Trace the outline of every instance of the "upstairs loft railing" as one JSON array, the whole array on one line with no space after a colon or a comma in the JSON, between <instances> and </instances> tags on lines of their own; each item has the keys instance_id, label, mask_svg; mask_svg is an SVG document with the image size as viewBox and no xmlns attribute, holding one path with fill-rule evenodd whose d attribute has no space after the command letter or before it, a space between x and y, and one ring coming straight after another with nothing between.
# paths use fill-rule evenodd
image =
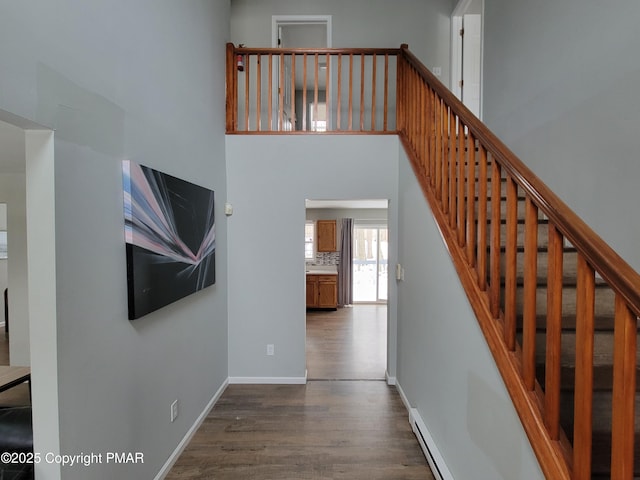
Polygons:
<instances>
[{"instance_id":1,"label":"upstairs loft railing","mask_svg":"<svg viewBox=\"0 0 640 480\"><path fill-rule=\"evenodd\" d=\"M640 276L549 189L404 46L397 50L318 50L302 51L267 49L238 49L230 45L227 51L227 133L317 133L314 116L310 124L304 105L321 103L320 62L325 58L326 112L325 131L352 133L398 133L439 226L463 285L546 478L586 480L591 478L594 446L594 344L596 336L596 307L603 302L598 293L603 286L613 293L613 365L611 402L600 408L610 425L608 479L634 479L635 419L637 352L637 320L640 313ZM297 88L298 59L303 58L302 76L311 64L312 96L305 81ZM569 313L575 328L575 340L571 346L563 338L563 326ZM348 84L343 83L345 72L376 70L380 58L384 58L384 73L372 76L347 74ZM291 56L291 90L277 88L288 82L283 66ZM568 382L574 394L568 413L562 396ZM236 56L243 55L245 80L239 79ZM355 61L375 56L375 69ZM568 312L567 304L575 289L575 312ZM291 113L289 126L284 99L289 94ZM575 365L575 372L567 376L565 365ZM575 268L569 268L568 253L575 258ZM301 109L294 104L300 95L303 99ZM380 84L385 98L379 101ZM300 113L308 120L300 122ZM546 247L540 248L542 236Z\"/></svg>"},{"instance_id":2,"label":"upstairs loft railing","mask_svg":"<svg viewBox=\"0 0 640 480\"><path fill-rule=\"evenodd\" d=\"M339 133L397 133L395 108L398 49L296 49L242 48L227 44L227 114L226 125L227 133Z\"/></svg>"}]
</instances>

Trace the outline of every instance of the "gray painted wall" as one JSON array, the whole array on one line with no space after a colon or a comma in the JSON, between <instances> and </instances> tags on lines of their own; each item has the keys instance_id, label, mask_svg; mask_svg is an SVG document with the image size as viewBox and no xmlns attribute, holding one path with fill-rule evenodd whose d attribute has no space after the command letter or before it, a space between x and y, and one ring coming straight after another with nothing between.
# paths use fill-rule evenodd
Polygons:
<instances>
[{"instance_id":1,"label":"gray painted wall","mask_svg":"<svg viewBox=\"0 0 640 480\"><path fill-rule=\"evenodd\" d=\"M0 108L55 129L56 238L58 333L48 341L58 341L58 390L60 409L60 447L63 453L123 451L144 452L144 464L123 466L101 465L63 469L64 479L153 478L227 377L227 270L226 220L222 208L226 195L224 129L224 44L229 38L229 0L193 1L186 4L165 0L131 2L99 0L92 2L34 0L30 2L4 2L0 8L0 63L7 74L0 76ZM121 159L130 159L216 190L217 285L136 321L127 321ZM169 422L169 405L175 399L180 401L180 415L174 424Z\"/></svg>"},{"instance_id":2,"label":"gray painted wall","mask_svg":"<svg viewBox=\"0 0 640 480\"><path fill-rule=\"evenodd\" d=\"M397 379L411 406L418 410L454 478L458 480L517 480L528 480L544 478L468 301L444 243L405 154L401 148L399 167L400 196L398 211L399 261L405 269L405 280L398 283L398 362Z\"/></svg>"},{"instance_id":3,"label":"gray painted wall","mask_svg":"<svg viewBox=\"0 0 640 480\"><path fill-rule=\"evenodd\" d=\"M393 136L288 136L228 136L226 140L227 154L228 196L234 207L234 214L229 220L229 279L229 377L270 378L288 377L292 379L305 377L305 276L304 245L305 199L389 199L390 264L395 264L397 255L397 159L398 139ZM395 343L396 303L395 286L392 282L389 293L389 336L388 369L391 376L395 376ZM266 344L275 344L275 356L266 357Z\"/></svg>"},{"instance_id":4,"label":"gray painted wall","mask_svg":"<svg viewBox=\"0 0 640 480\"><path fill-rule=\"evenodd\" d=\"M484 77L484 118L488 125L553 189L636 269L640 269L640 212L637 207L637 180L640 176L637 148L637 134L640 121L640 71L636 59L640 44L640 31L636 25L640 14L640 3L635 0L617 0L610 2L575 0L533 2L522 0L485 0Z\"/></svg>"},{"instance_id":5,"label":"gray painted wall","mask_svg":"<svg viewBox=\"0 0 640 480\"><path fill-rule=\"evenodd\" d=\"M233 0L231 7L231 41L236 44L243 43L249 46L264 47L271 46L271 15L332 15L332 47L398 47L403 43L408 43L411 50L430 68L437 66L443 67L441 80L447 85L449 81L450 45L450 15L452 8L450 0L398 0L391 2L384 0L324 0L320 2L313 0Z\"/></svg>"}]
</instances>

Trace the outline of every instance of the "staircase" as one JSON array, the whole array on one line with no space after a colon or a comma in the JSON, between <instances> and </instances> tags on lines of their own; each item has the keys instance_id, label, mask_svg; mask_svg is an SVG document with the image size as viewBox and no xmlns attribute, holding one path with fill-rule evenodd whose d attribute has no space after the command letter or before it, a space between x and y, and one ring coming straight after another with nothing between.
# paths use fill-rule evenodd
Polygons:
<instances>
[{"instance_id":1,"label":"staircase","mask_svg":"<svg viewBox=\"0 0 640 480\"><path fill-rule=\"evenodd\" d=\"M614 340L615 294L605 281L595 276L595 298L593 372L593 437L591 479L611 479L611 450ZM562 273L561 357L560 424L569 442L573 442L574 425L576 337L577 307L576 301L577 249L566 241L562 248ZM535 347L536 357L536 379L544 392L547 336L546 321L549 237L549 220L539 213L535 227L537 232L536 321ZM519 188L517 194L516 277L516 313L517 317L516 340L520 346L523 340L524 308L525 222L526 197ZM506 176L500 178L500 245L507 245L506 225ZM636 417L634 466L633 478L640 478L640 459L638 418ZM501 305L505 302L506 280L504 273L500 278ZM506 272L506 247L501 247L500 272ZM491 187L488 191L488 218L491 218ZM636 406L640 401L640 395L636 393L635 398ZM490 272L487 268L486 281L490 282ZM476 195L474 204L479 205L479 200ZM485 231L490 232L490 220ZM476 182L478 182L477 172L478 166L476 162ZM491 242L487 236L487 246Z\"/></svg>"},{"instance_id":2,"label":"staircase","mask_svg":"<svg viewBox=\"0 0 640 480\"><path fill-rule=\"evenodd\" d=\"M640 315L640 275L625 262L483 124L403 45L398 49L266 49L240 48L227 44L227 133L321 134L325 133L398 134L427 200L488 345L545 476L554 480L584 480L606 478L625 480L640 478L640 429L637 386L638 360L638 319ZM327 106L327 133L303 127L301 131L290 131L295 117L296 75L301 76L312 93L315 112L322 84L326 86L325 97L337 100ZM245 69L239 77L235 57L245 56ZM306 119L306 96L301 114Z\"/></svg>"}]
</instances>

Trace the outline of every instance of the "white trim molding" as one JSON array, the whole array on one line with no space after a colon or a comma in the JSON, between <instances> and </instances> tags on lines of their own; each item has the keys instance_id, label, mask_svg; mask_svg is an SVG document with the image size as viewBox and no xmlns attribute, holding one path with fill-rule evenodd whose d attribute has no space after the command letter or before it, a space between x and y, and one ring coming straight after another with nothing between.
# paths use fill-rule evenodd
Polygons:
<instances>
[{"instance_id":1,"label":"white trim molding","mask_svg":"<svg viewBox=\"0 0 640 480\"><path fill-rule=\"evenodd\" d=\"M436 480L455 480L447 466L444 459L439 451L435 442L431 435L418 410L414 408L412 408L400 384L396 384L396 388L400 396L403 403L409 414L409 422L413 431L424 454L431 470Z\"/></svg>"},{"instance_id":2,"label":"white trim molding","mask_svg":"<svg viewBox=\"0 0 640 480\"><path fill-rule=\"evenodd\" d=\"M322 25L326 25L327 31L327 49L332 47L332 15L272 15L272 48L278 48L278 25L312 25L317 24Z\"/></svg>"},{"instance_id":3,"label":"white trim molding","mask_svg":"<svg viewBox=\"0 0 640 480\"><path fill-rule=\"evenodd\" d=\"M303 385L307 383L306 373L304 377L229 377L229 384L270 384L295 385L299 384Z\"/></svg>"},{"instance_id":4,"label":"white trim molding","mask_svg":"<svg viewBox=\"0 0 640 480\"><path fill-rule=\"evenodd\" d=\"M397 380L396 377L390 375L388 371L385 371L385 377L387 385L391 386L395 386L397 384Z\"/></svg>"},{"instance_id":5,"label":"white trim molding","mask_svg":"<svg viewBox=\"0 0 640 480\"><path fill-rule=\"evenodd\" d=\"M229 379L226 379L193 424L187 432L172 454L169 457L161 469L156 476L154 480L161 480L165 478L175 463L195 434L219 399L226 389L229 384Z\"/></svg>"}]
</instances>

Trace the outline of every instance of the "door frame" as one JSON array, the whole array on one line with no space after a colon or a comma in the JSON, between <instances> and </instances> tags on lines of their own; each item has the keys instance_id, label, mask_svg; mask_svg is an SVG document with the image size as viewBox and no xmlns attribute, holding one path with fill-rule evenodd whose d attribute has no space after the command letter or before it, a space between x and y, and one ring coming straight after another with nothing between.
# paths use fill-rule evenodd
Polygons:
<instances>
[{"instance_id":1,"label":"door frame","mask_svg":"<svg viewBox=\"0 0 640 480\"><path fill-rule=\"evenodd\" d=\"M278 27L286 25L325 25L327 30L327 49L332 47L332 15L272 15L272 48L278 48Z\"/></svg>"},{"instance_id":2,"label":"door frame","mask_svg":"<svg viewBox=\"0 0 640 480\"><path fill-rule=\"evenodd\" d=\"M58 392L59 388L58 373L56 254L55 176L54 133L52 129L4 110L0 110L0 121L21 130L22 139L24 143L26 227L26 264L28 317L28 339L32 384L32 408L33 442L35 450L59 455L60 451L60 438ZM57 480L61 479L61 465L56 463L42 462L36 473L37 477Z\"/></svg>"},{"instance_id":3,"label":"door frame","mask_svg":"<svg viewBox=\"0 0 640 480\"><path fill-rule=\"evenodd\" d=\"M463 43L459 33L463 25L463 18L470 8L473 2L481 2L481 16L480 65L480 77L479 81L480 85L479 118L482 119L483 105L483 84L482 80L483 76L484 36L484 16L485 0L459 0L451 15L451 70L450 83L451 90L458 99L462 99L462 89L459 82L462 78L463 48Z\"/></svg>"},{"instance_id":4,"label":"door frame","mask_svg":"<svg viewBox=\"0 0 640 480\"><path fill-rule=\"evenodd\" d=\"M281 26L302 25L325 25L327 42L326 47L331 49L332 45L332 15L272 15L272 48L278 48L279 30ZM280 64L277 58L273 58L273 78L277 85L279 85L280 73L279 74ZM271 93L273 104L277 106L279 101L278 88ZM277 116L278 107L274 112L272 121L274 125L278 125L278 120ZM291 121L295 131L295 117Z\"/></svg>"}]
</instances>

